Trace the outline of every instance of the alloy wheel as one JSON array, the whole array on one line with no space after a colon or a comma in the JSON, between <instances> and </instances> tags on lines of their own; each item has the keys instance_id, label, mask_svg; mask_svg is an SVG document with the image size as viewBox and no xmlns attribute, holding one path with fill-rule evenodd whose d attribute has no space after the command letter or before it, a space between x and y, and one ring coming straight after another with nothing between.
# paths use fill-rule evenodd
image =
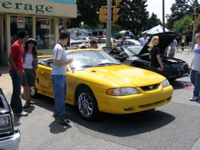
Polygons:
<instances>
[{"instance_id":1,"label":"alloy wheel","mask_svg":"<svg viewBox=\"0 0 200 150\"><path fill-rule=\"evenodd\" d=\"M90 95L84 92L85 93L81 93L78 98L78 107L79 111L83 117L88 118L92 115L94 107L93 109L93 103L92 99Z\"/></svg>"}]
</instances>

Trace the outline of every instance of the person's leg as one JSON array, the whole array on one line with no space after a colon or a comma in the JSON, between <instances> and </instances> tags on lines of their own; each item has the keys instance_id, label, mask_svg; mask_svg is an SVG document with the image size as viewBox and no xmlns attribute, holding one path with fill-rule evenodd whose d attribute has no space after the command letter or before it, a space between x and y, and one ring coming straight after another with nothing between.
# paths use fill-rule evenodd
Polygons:
<instances>
[{"instance_id":1,"label":"person's leg","mask_svg":"<svg viewBox=\"0 0 200 150\"><path fill-rule=\"evenodd\" d=\"M193 90L194 97L199 97L200 87L200 75L196 70L195 75L195 83L194 92Z\"/></svg>"},{"instance_id":2,"label":"person's leg","mask_svg":"<svg viewBox=\"0 0 200 150\"><path fill-rule=\"evenodd\" d=\"M160 71L156 68L158 67L151 66L151 71L158 73L160 73Z\"/></svg>"},{"instance_id":3,"label":"person's leg","mask_svg":"<svg viewBox=\"0 0 200 150\"><path fill-rule=\"evenodd\" d=\"M184 50L184 43L181 44L182 50L183 52Z\"/></svg>"},{"instance_id":4,"label":"person's leg","mask_svg":"<svg viewBox=\"0 0 200 150\"><path fill-rule=\"evenodd\" d=\"M29 100L29 103L32 104L37 104L35 102L31 100L31 95L30 97L31 93L31 87L35 86L35 72L32 68L27 75L28 82L27 93L27 100Z\"/></svg>"},{"instance_id":5,"label":"person's leg","mask_svg":"<svg viewBox=\"0 0 200 150\"><path fill-rule=\"evenodd\" d=\"M25 72L22 77L22 84L24 92L23 91L24 98L26 102L24 106L24 108L27 108L31 105L29 103L30 99L30 95L28 83L28 76L25 68Z\"/></svg>"},{"instance_id":6,"label":"person's leg","mask_svg":"<svg viewBox=\"0 0 200 150\"><path fill-rule=\"evenodd\" d=\"M54 97L55 104L54 105L54 114L58 116L61 119L66 119L67 116L65 106L65 94L66 90L65 88L66 80L66 76L60 75L52 75L52 82Z\"/></svg>"},{"instance_id":7,"label":"person's leg","mask_svg":"<svg viewBox=\"0 0 200 150\"><path fill-rule=\"evenodd\" d=\"M196 71L192 70L191 69L190 78L191 82L195 87L195 75Z\"/></svg>"},{"instance_id":8,"label":"person's leg","mask_svg":"<svg viewBox=\"0 0 200 150\"><path fill-rule=\"evenodd\" d=\"M22 108L21 95L21 86L22 76L19 77L15 71L14 71L10 73L11 79L12 79L13 91L11 99L11 101L10 105L13 110L14 113L20 113L22 112Z\"/></svg>"},{"instance_id":9,"label":"person's leg","mask_svg":"<svg viewBox=\"0 0 200 150\"><path fill-rule=\"evenodd\" d=\"M24 97L26 102L29 102L30 100L30 93L31 89L30 86L24 86Z\"/></svg>"}]
</instances>

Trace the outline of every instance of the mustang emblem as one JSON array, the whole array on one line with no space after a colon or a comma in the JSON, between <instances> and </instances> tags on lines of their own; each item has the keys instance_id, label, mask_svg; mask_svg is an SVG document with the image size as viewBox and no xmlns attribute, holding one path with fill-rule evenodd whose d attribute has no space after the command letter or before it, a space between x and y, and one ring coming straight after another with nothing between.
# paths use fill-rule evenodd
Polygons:
<instances>
[{"instance_id":1,"label":"mustang emblem","mask_svg":"<svg viewBox=\"0 0 200 150\"><path fill-rule=\"evenodd\" d=\"M148 89L151 89L151 91L154 87L154 85L152 85L148 87L150 88Z\"/></svg>"}]
</instances>

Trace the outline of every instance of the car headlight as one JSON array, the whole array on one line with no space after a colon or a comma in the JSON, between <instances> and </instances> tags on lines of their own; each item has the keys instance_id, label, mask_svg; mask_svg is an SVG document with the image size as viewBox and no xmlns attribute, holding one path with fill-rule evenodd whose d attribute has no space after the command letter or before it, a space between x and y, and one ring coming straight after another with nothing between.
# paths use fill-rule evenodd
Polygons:
<instances>
[{"instance_id":1,"label":"car headlight","mask_svg":"<svg viewBox=\"0 0 200 150\"><path fill-rule=\"evenodd\" d=\"M0 129L2 127L6 127L10 125L10 120L8 116L4 116L6 117L1 117L0 120Z\"/></svg>"},{"instance_id":2,"label":"car headlight","mask_svg":"<svg viewBox=\"0 0 200 150\"><path fill-rule=\"evenodd\" d=\"M0 118L0 127L1 133L0 134L2 134L7 133L12 131L11 120L10 116L6 114L7 115L2 115Z\"/></svg>"},{"instance_id":3,"label":"car headlight","mask_svg":"<svg viewBox=\"0 0 200 150\"><path fill-rule=\"evenodd\" d=\"M136 89L131 87L123 87L121 88L115 88L109 89L105 92L109 95L113 95L118 96L127 95L136 94L140 92Z\"/></svg>"},{"instance_id":4,"label":"car headlight","mask_svg":"<svg viewBox=\"0 0 200 150\"><path fill-rule=\"evenodd\" d=\"M166 87L170 85L169 81L167 79L163 81L162 84L163 87Z\"/></svg>"}]
</instances>

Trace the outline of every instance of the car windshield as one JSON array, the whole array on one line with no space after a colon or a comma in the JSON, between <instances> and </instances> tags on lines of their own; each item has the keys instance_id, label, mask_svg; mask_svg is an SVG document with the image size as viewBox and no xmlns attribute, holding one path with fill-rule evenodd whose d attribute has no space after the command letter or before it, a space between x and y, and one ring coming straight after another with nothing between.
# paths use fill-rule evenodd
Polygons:
<instances>
[{"instance_id":1,"label":"car windshield","mask_svg":"<svg viewBox=\"0 0 200 150\"><path fill-rule=\"evenodd\" d=\"M130 56L134 55L138 55L143 47L141 46L126 46L128 47L124 47L124 51Z\"/></svg>"},{"instance_id":2,"label":"car windshield","mask_svg":"<svg viewBox=\"0 0 200 150\"><path fill-rule=\"evenodd\" d=\"M78 51L68 52L67 57L69 58L73 58L73 62L70 65L71 69L74 70L80 70L93 67L98 67L114 65L120 65L120 63L109 55L103 51L101 50L81 50L83 51Z\"/></svg>"}]
</instances>

